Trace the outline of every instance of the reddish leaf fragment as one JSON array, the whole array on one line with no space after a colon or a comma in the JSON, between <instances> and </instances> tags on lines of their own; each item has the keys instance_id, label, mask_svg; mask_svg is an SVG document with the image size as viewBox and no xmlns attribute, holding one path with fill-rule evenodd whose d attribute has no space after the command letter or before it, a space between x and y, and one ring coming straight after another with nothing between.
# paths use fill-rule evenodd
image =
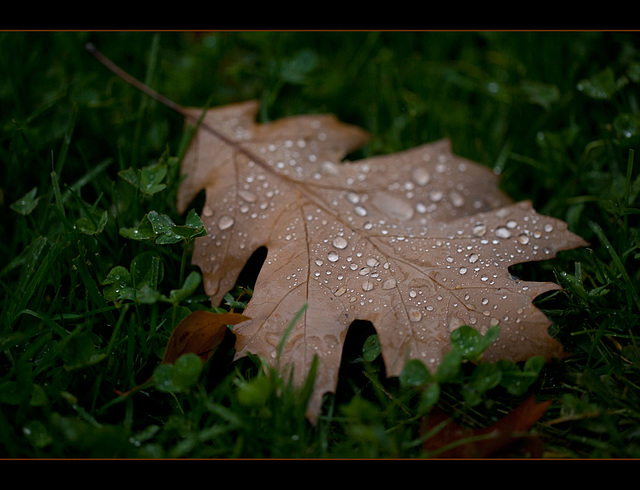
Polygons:
<instances>
[{"instance_id":1,"label":"reddish leaf fragment","mask_svg":"<svg viewBox=\"0 0 640 490\"><path fill-rule=\"evenodd\" d=\"M551 403L550 399L538 404L532 396L496 423L481 429L474 429L462 426L447 417L443 412L434 411L422 421L421 433L425 434L434 429L440 424L448 420L447 424L424 442L423 447L426 452L435 452L434 457L441 458L484 458L493 456L497 453L524 436L527 431L541 418ZM441 450L450 445L449 449Z\"/></svg>"},{"instance_id":2,"label":"reddish leaf fragment","mask_svg":"<svg viewBox=\"0 0 640 490\"><path fill-rule=\"evenodd\" d=\"M164 364L172 364L182 355L188 353L196 353L205 363L213 355L222 341L227 330L227 325L234 325L250 319L243 315L235 313L226 313L218 314L202 310L196 310L181 321L172 333L168 342L162 362Z\"/></svg>"}]
</instances>

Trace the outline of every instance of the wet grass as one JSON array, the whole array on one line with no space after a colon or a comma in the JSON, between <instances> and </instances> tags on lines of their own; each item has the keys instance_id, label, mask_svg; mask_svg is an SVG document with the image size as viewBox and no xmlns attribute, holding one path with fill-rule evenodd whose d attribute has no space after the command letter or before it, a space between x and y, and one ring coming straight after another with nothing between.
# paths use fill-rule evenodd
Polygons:
<instances>
[{"instance_id":1,"label":"wet grass","mask_svg":"<svg viewBox=\"0 0 640 490\"><path fill-rule=\"evenodd\" d=\"M152 210L184 224L174 208L178 162L188 137L180 117L113 76L84 51L88 40L127 71L182 106L219 105L254 98L261 99L261 121L292 114L330 112L373 133L372 142L353 157L390 153L444 137L450 138L456 153L491 167L503 176L502 186L515 200L530 199L538 211L563 219L592 245L562 254L555 260L515 267L513 272L528 280L555 280L565 289L539 299L538 305L555 321L552 330L573 356L545 367L528 392L515 396L495 388L470 404L460 383L443 386L438 407L485 425L531 392L554 401L534 431L544 441L543 457L640 457L638 279L638 191L640 44L636 33L431 32L275 33L0 33L0 282L2 305L0 322L0 457L423 457L418 431L421 406L401 382L386 379L379 358L365 361L362 348L373 331L365 324L350 333L338 393L328 398L317 427L304 420L304 397L276 375L263 375L256 359L233 362L233 343L225 343L197 377L180 390L165 391L153 386L126 397L117 396L146 380L158 364L173 325L189 310L209 307L202 289L188 285L190 239L164 244L135 241L121 235ZM172 301L120 299L108 274L118 265L161 295L182 290ZM150 167L157 186L145 193L118 173ZM234 294L251 285L253 271L247 270Z\"/></svg>"}]
</instances>

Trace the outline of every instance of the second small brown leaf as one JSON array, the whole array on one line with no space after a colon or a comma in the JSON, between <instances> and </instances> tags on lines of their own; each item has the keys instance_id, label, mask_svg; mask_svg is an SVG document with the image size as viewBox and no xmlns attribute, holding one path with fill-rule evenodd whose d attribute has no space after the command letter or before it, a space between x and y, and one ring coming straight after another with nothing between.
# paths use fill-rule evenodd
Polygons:
<instances>
[{"instance_id":1,"label":"second small brown leaf","mask_svg":"<svg viewBox=\"0 0 640 490\"><path fill-rule=\"evenodd\" d=\"M234 325L250 319L243 315L235 313L214 313L202 310L196 310L183 319L173 331L167 343L162 364L173 364L182 354L193 353L199 356L204 364L214 354L222 341L228 329L227 325Z\"/></svg>"},{"instance_id":2,"label":"second small brown leaf","mask_svg":"<svg viewBox=\"0 0 640 490\"><path fill-rule=\"evenodd\" d=\"M434 410L423 421L421 429L422 433L426 434L441 424L446 424L431 437L427 438L423 445L425 451L434 453L435 457L442 458L484 458L493 456L524 436L526 432L542 417L551 403L550 399L539 403L532 397L529 398L497 422L485 428L475 429L463 426L450 419L442 412ZM532 456L538 457L539 453Z\"/></svg>"}]
</instances>

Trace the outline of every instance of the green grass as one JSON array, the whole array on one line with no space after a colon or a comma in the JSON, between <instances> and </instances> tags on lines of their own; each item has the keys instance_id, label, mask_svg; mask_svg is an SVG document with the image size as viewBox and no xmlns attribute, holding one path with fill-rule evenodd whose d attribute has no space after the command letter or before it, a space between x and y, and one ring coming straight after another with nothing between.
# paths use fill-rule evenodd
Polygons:
<instances>
[{"instance_id":1,"label":"green grass","mask_svg":"<svg viewBox=\"0 0 640 490\"><path fill-rule=\"evenodd\" d=\"M0 256L0 457L180 457L265 458L421 457L419 417L430 409L433 380L386 379L380 358L362 358L371 329L350 332L337 394L328 397L316 427L304 419L304 395L274 373L263 374L256 358L233 362L233 343L228 339L204 368L188 374L170 390L153 384L130 396L117 396L147 380L158 365L172 327L190 310L210 307L189 260L191 239L137 241L123 236L121 229L134 228L152 210L182 226L188 216L178 216L174 207L179 159L188 138L181 117L115 77L84 50L88 40L125 70L182 106L220 105L255 98L261 101L260 121L302 113L330 112L373 133L372 142L352 156L356 158L395 152L444 137L450 137L455 153L493 168L502 175L502 188L516 200L531 199L538 211L568 221L570 229L590 242L589 248L566 252L554 260L515 267L513 272L527 280L554 280L565 288L537 301L554 322L552 332L573 355L545 366L527 392L512 394L502 386L492 386L473 399L472 367L465 363L457 377L439 381L438 407L471 424L487 425L531 393L554 400L546 415L531 431L542 437L545 458L640 457L640 369L638 192L640 41L637 33L577 32L490 32L212 33L0 33ZM157 186L146 193L125 179L142 168ZM230 298L244 302L256 272L248 269ZM116 292L116 286L146 289L132 301Z\"/></svg>"}]
</instances>

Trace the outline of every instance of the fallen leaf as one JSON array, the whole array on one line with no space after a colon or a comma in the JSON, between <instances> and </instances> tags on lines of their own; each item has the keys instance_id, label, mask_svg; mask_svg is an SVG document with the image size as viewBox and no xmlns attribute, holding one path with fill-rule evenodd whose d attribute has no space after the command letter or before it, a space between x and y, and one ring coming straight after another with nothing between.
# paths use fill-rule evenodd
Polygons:
<instances>
[{"instance_id":1,"label":"fallen leaf","mask_svg":"<svg viewBox=\"0 0 640 490\"><path fill-rule=\"evenodd\" d=\"M421 434L426 435L433 431L433 435L427 438L423 445L423 449L437 458L486 458L494 455L525 436L527 431L542 417L551 403L551 399L538 404L532 396L497 422L485 428L475 429L458 424L441 411L433 409L428 416L424 418L421 427ZM536 451L532 456L539 457ZM535 444L531 444L535 452ZM537 442L532 438L531 443Z\"/></svg>"},{"instance_id":2,"label":"fallen leaf","mask_svg":"<svg viewBox=\"0 0 640 490\"><path fill-rule=\"evenodd\" d=\"M166 346L161 365L175 364L178 359L185 354L196 354L204 365L216 351L223 340L229 325L235 325L250 319L243 315L235 313L214 313L202 310L195 310L182 319L172 332ZM123 397L136 392L153 381L155 376L151 376L143 383L132 388L125 392L115 390L117 395Z\"/></svg>"},{"instance_id":3,"label":"fallen leaf","mask_svg":"<svg viewBox=\"0 0 640 490\"><path fill-rule=\"evenodd\" d=\"M369 320L376 328L388 376L398 376L407 359L420 359L432 370L449 348L450 332L462 325L470 325L484 333L491 325L500 325L500 336L485 353L484 360L491 361L503 358L520 361L538 354L546 359L562 354L562 346L548 334L549 319L531 303L536 296L560 287L553 283L527 282L512 277L507 268L514 264L551 258L559 251L586 245L585 241L568 231L565 222L538 214L529 202L515 203L498 189L498 177L488 168L453 154L448 141L442 140L394 154L348 162L341 159L364 144L369 136L360 128L340 122L332 115L301 115L262 124L255 123L259 103L251 101L208 110L180 109L190 121L203 117L182 164L183 181L178 194L177 207L181 213L203 188L207 195L201 214L208 236L196 239L192 262L202 269L204 288L217 306L256 249L267 247L267 257L258 276L253 296L244 313L251 318L235 327L237 359L251 352L276 363L279 343L293 316L307 303L307 309L289 333L279 363L293 367L295 381L302 384L315 355L321 360L307 414L313 420L319 412L323 394L335 390L343 345L349 325L355 320Z\"/></svg>"},{"instance_id":4,"label":"fallen leaf","mask_svg":"<svg viewBox=\"0 0 640 490\"><path fill-rule=\"evenodd\" d=\"M191 353L198 355L205 364L215 352L224 338L229 325L235 325L249 319L245 315L234 313L214 313L202 310L196 310L188 315L176 326L167 343L161 364L173 364L182 354Z\"/></svg>"}]
</instances>

